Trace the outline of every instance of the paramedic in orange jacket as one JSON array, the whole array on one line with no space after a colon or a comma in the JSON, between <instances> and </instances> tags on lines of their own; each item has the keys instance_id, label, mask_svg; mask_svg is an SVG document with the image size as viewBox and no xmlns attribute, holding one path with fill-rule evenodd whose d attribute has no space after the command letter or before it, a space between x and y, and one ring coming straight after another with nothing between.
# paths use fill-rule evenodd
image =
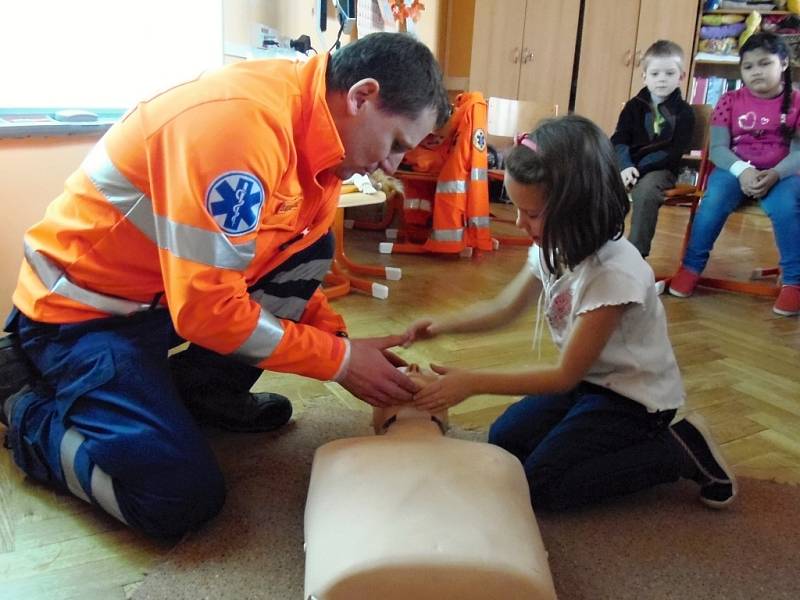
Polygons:
<instances>
[{"instance_id":1,"label":"paramedic in orange jacket","mask_svg":"<svg viewBox=\"0 0 800 600\"><path fill-rule=\"evenodd\" d=\"M280 60L243 62L210 72L137 105L100 140L44 215L24 236L24 259L0 351L0 415L8 428L7 440L18 466L33 478L68 491L154 537L178 537L217 514L224 500L224 482L218 466L191 413L236 430L269 430L284 424L291 416L291 403L277 394L249 394L249 389L264 369L336 381L364 401L379 407L410 400L418 386L393 366L400 360L387 349L403 341L401 336L348 340L344 321L329 306L319 287L333 256L332 225L342 179L380 167L391 174L404 154L447 118L448 106L438 66L427 47L405 34L378 33L363 38L330 55L318 55L303 64ZM190 341L188 349L167 359L169 348Z\"/></svg>"}]
</instances>

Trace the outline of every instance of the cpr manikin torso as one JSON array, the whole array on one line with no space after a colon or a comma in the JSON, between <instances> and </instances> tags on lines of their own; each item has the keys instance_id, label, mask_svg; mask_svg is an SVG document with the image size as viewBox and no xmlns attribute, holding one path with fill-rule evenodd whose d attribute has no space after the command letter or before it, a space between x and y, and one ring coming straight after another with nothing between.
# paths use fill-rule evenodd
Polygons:
<instances>
[{"instance_id":1,"label":"cpr manikin torso","mask_svg":"<svg viewBox=\"0 0 800 600\"><path fill-rule=\"evenodd\" d=\"M408 406L388 411L376 410L375 427L386 432L382 435L342 439L321 446L315 454L305 513L306 569L304 597L325 600L379 599L384 600L469 600L476 599L530 600L556 598L545 552L531 506L527 482L518 460L497 446L445 437L440 426L442 414L437 420Z\"/></svg>"}]
</instances>

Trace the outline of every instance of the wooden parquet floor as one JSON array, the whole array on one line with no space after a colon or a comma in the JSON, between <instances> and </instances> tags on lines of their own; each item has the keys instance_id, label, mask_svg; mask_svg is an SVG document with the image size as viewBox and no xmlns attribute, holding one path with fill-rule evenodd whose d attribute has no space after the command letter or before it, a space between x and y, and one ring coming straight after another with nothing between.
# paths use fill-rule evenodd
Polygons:
<instances>
[{"instance_id":1,"label":"wooden parquet floor","mask_svg":"<svg viewBox=\"0 0 800 600\"><path fill-rule=\"evenodd\" d=\"M800 319L779 317L771 312L771 300L700 289L690 300L664 296L670 333L688 391L687 408L703 414L739 475L797 483L800 477ZM0 451L0 600L112 599L129 597L146 573L170 548L128 530L78 500L53 493L25 479L13 465L8 451ZM382 256L376 252L381 233L349 231L346 235L348 255L357 260L403 267L403 280L389 283L391 291L388 301L355 294L336 300L334 306L346 316L353 337L378 336L400 332L415 318L457 310L478 299L493 296L523 263L527 248L509 247L471 259L407 255ZM408 361L474 367L525 365L554 360L555 348L545 339L539 356L530 344L535 317L533 311L517 324L491 334L455 336L432 340L400 352ZM753 267L777 264L771 226L763 215L744 213L733 215L719 240L707 272L709 276L746 278ZM291 396L298 416L322 402L367 411L367 407L335 385L287 375L266 374L256 385ZM650 262L656 271L671 272L675 265L686 216L682 208L663 208ZM483 396L471 399L452 410L451 421L465 427L487 426L514 398Z\"/></svg>"}]
</instances>

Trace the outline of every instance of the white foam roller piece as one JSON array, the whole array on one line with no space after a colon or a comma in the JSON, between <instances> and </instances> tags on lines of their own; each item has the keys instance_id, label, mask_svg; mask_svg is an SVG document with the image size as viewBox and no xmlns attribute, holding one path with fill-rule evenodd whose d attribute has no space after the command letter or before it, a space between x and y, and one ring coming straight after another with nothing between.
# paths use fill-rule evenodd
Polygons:
<instances>
[{"instance_id":1,"label":"white foam roller piece","mask_svg":"<svg viewBox=\"0 0 800 600\"><path fill-rule=\"evenodd\" d=\"M354 220L352 219L345 219L343 223L345 229L353 229L354 225Z\"/></svg>"},{"instance_id":2,"label":"white foam roller piece","mask_svg":"<svg viewBox=\"0 0 800 600\"><path fill-rule=\"evenodd\" d=\"M468 258L471 258L473 254L473 249L472 247L468 247L464 249L459 253L460 258L461 257Z\"/></svg>"},{"instance_id":3,"label":"white foam roller piece","mask_svg":"<svg viewBox=\"0 0 800 600\"><path fill-rule=\"evenodd\" d=\"M495 238L492 238L492 246L493 250L498 250L501 244L499 240Z\"/></svg>"},{"instance_id":4,"label":"white foam roller piece","mask_svg":"<svg viewBox=\"0 0 800 600\"><path fill-rule=\"evenodd\" d=\"M372 296L379 299L387 299L389 294L389 289L386 285L378 283L372 283Z\"/></svg>"},{"instance_id":5,"label":"white foam roller piece","mask_svg":"<svg viewBox=\"0 0 800 600\"><path fill-rule=\"evenodd\" d=\"M396 240L398 235L398 230L395 228L388 228L385 230L386 238L392 240Z\"/></svg>"},{"instance_id":6,"label":"white foam roller piece","mask_svg":"<svg viewBox=\"0 0 800 600\"><path fill-rule=\"evenodd\" d=\"M400 280L402 277L402 269L395 267L385 267L386 279L391 280Z\"/></svg>"},{"instance_id":7,"label":"white foam roller piece","mask_svg":"<svg viewBox=\"0 0 800 600\"><path fill-rule=\"evenodd\" d=\"M391 254L392 252L393 246L394 244L390 242L382 242L380 243L379 244L379 253L384 254Z\"/></svg>"},{"instance_id":8,"label":"white foam roller piece","mask_svg":"<svg viewBox=\"0 0 800 600\"><path fill-rule=\"evenodd\" d=\"M775 277L775 273L769 273L768 269L762 268L757 268L752 270L750 277L750 279L754 280L761 279L767 279Z\"/></svg>"}]
</instances>

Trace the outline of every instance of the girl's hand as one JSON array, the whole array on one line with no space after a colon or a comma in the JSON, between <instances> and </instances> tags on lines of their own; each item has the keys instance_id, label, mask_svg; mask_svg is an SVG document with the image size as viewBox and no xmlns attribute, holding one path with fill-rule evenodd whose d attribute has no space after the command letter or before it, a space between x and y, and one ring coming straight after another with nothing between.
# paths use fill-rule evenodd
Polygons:
<instances>
[{"instance_id":1,"label":"girl's hand","mask_svg":"<svg viewBox=\"0 0 800 600\"><path fill-rule=\"evenodd\" d=\"M739 176L740 187L743 193L748 196L754 196L754 187L756 183L759 172L754 168L751 167L744 170Z\"/></svg>"},{"instance_id":2,"label":"girl's hand","mask_svg":"<svg viewBox=\"0 0 800 600\"><path fill-rule=\"evenodd\" d=\"M752 196L759 199L765 196L774 185L779 181L780 177L778 173L775 169L769 169L758 172L754 183L752 187Z\"/></svg>"},{"instance_id":3,"label":"girl's hand","mask_svg":"<svg viewBox=\"0 0 800 600\"><path fill-rule=\"evenodd\" d=\"M416 341L426 339L430 339L439 333L436 325L431 319L422 319L412 323L404 334L405 340L402 346L407 348Z\"/></svg>"},{"instance_id":4,"label":"girl's hand","mask_svg":"<svg viewBox=\"0 0 800 600\"><path fill-rule=\"evenodd\" d=\"M444 410L461 402L475 393L473 381L474 373L466 370L450 368L433 364L429 365L433 371L442 376L424 386L422 390L415 394L413 404L417 409L433 412Z\"/></svg>"},{"instance_id":5,"label":"girl's hand","mask_svg":"<svg viewBox=\"0 0 800 600\"><path fill-rule=\"evenodd\" d=\"M639 176L638 170L634 167L629 167L622 170L621 175L623 183L626 189L630 189L637 183Z\"/></svg>"}]
</instances>

